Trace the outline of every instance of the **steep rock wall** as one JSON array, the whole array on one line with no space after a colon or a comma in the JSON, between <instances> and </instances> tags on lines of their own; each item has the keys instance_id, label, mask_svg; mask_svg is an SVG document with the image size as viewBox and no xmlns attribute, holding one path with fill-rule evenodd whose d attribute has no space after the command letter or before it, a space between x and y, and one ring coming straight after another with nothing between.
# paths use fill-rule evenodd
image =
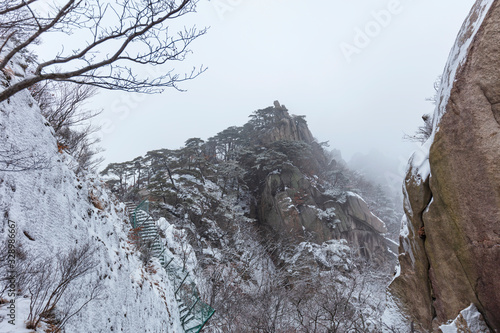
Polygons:
<instances>
[{"instance_id":1,"label":"steep rock wall","mask_svg":"<svg viewBox=\"0 0 500 333\"><path fill-rule=\"evenodd\" d=\"M273 231L300 241L307 240L322 243L331 239L347 239L350 244L359 250L361 254L371 259L382 262L387 250L386 242L382 234L387 232L385 225L381 220L372 214L363 199L354 193L348 193L340 200L321 191L316 184L314 179L306 176L296 167L286 163L280 173L273 173L267 176L259 207L260 222L274 230Z\"/></svg>"},{"instance_id":2,"label":"steep rock wall","mask_svg":"<svg viewBox=\"0 0 500 333\"><path fill-rule=\"evenodd\" d=\"M500 268L500 120L500 18L500 1L478 1L463 26L443 76L440 101L435 113L433 134L420 153L413 155L405 182L406 210L407 223L403 227L400 249L401 274L391 285L392 292L401 298L402 304L415 321L425 330L436 329L438 324L454 318L465 308L473 303L483 315L490 329L500 330L500 282L498 275Z\"/></svg>"}]
</instances>

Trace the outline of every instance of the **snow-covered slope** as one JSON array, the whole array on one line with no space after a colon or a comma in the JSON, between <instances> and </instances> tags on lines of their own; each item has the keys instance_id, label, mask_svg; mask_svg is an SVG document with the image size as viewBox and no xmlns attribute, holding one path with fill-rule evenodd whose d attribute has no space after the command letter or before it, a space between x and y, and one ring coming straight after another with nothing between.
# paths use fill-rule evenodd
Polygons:
<instances>
[{"instance_id":1,"label":"snow-covered slope","mask_svg":"<svg viewBox=\"0 0 500 333\"><path fill-rule=\"evenodd\" d=\"M109 196L100 180L91 175L76 175L72 169L75 164L71 156L59 151L51 129L28 92L22 91L0 105L0 217L1 221L0 240L3 249L15 227L15 246L26 253L26 263L64 255L73 249L88 244L95 250L92 259L98 263L90 274L70 285L59 303L62 311L69 301L77 309L90 294L92 284L100 284L97 299L91 302L66 324L66 332L182 332L173 290L163 270L154 264L146 270L128 239L129 224L124 212L124 206L116 202ZM15 300L15 322L7 315L12 312L7 307L10 303L0 305L0 332L32 332L25 329L29 303L29 290L23 290L14 297L5 291L2 302ZM10 65L13 74L8 80L16 80L16 75L24 75L18 60ZM5 74L1 74L1 87L9 83ZM15 260L19 262L24 260L18 256Z\"/></svg>"}]
</instances>

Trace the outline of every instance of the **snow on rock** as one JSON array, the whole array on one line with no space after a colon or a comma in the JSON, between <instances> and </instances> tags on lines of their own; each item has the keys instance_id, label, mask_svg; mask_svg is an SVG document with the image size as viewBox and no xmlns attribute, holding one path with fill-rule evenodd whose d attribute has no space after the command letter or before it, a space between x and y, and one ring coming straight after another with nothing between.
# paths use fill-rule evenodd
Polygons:
<instances>
[{"instance_id":1,"label":"snow on rock","mask_svg":"<svg viewBox=\"0 0 500 333\"><path fill-rule=\"evenodd\" d=\"M487 13L494 1L495 0L483 0L481 1L477 1L469 15L464 22L457 37L456 42L450 52L446 67L442 75L442 79L438 94L440 98L436 107L433 122L434 132L438 130L439 122L446 111L450 94L454 84L456 75L466 59L472 42L485 18ZM464 28L469 27L469 29Z\"/></svg>"},{"instance_id":2,"label":"snow on rock","mask_svg":"<svg viewBox=\"0 0 500 333\"><path fill-rule=\"evenodd\" d=\"M418 150L416 150L410 158L410 159L406 173L407 174L411 172L412 178L416 181L416 185L419 185L424 182L428 179L431 173L429 159L429 154L430 146L433 141L434 133Z\"/></svg>"},{"instance_id":3,"label":"snow on rock","mask_svg":"<svg viewBox=\"0 0 500 333\"><path fill-rule=\"evenodd\" d=\"M400 236L406 238L410 235L409 234L408 221L406 216L405 214L402 218L401 223Z\"/></svg>"},{"instance_id":4,"label":"snow on rock","mask_svg":"<svg viewBox=\"0 0 500 333\"><path fill-rule=\"evenodd\" d=\"M66 324L66 332L182 332L180 321L172 287L164 271L154 261L147 270L140 260L127 236L129 229L123 207L108 195L100 180L92 175L76 175L72 168L76 164L70 155L59 152L51 127L41 115L36 104L27 91L22 91L0 105L0 245L6 244L10 224L15 224L16 246L26 252L28 261L50 259L88 243L96 250L92 258L97 261L97 267L92 273L70 286L60 302L61 306L72 302L79 306L89 294L89 283L100 281L102 286L97 299L91 302ZM5 294L0 296L15 301L16 307L15 325L9 324L7 304L0 305L0 332L23 332L29 309L29 293L25 291L12 298ZM15 60L12 65L18 69Z\"/></svg>"},{"instance_id":5,"label":"snow on rock","mask_svg":"<svg viewBox=\"0 0 500 333\"><path fill-rule=\"evenodd\" d=\"M333 267L344 266L345 269L348 269L347 264L350 264L346 254L350 252L349 246L347 245L347 241L342 239L343 240L330 240L321 244L317 244L309 242L303 242L299 244L293 257L289 258L283 258L288 263L293 265L298 263L303 260L304 256L312 255L312 258L318 263L326 267Z\"/></svg>"},{"instance_id":6,"label":"snow on rock","mask_svg":"<svg viewBox=\"0 0 500 333\"><path fill-rule=\"evenodd\" d=\"M474 8L473 8L463 24L462 28L451 51L444 71L441 77L441 84L437 95L440 97L435 109L433 119L433 128L431 136L426 141L412 156L409 163L408 168L411 168L412 174L417 181L425 182L429 177L431 172L429 162L429 150L434 140L435 134L439 129L439 123L446 110L450 96L455 80L456 75L466 59L472 42L485 18L488 11L494 1L492 0L485 0L481 1L477 1ZM468 30L463 27L470 27Z\"/></svg>"},{"instance_id":7,"label":"snow on rock","mask_svg":"<svg viewBox=\"0 0 500 333\"><path fill-rule=\"evenodd\" d=\"M392 296L389 293L386 298L385 308L381 318L383 324L382 327L382 332L386 333L397 332L405 332L409 331L410 325L409 320L402 314L398 304Z\"/></svg>"},{"instance_id":8,"label":"snow on rock","mask_svg":"<svg viewBox=\"0 0 500 333\"><path fill-rule=\"evenodd\" d=\"M405 252L400 252L400 255L407 254L410 256L412 267L415 263L415 257L412 249L412 245L410 240L409 237L410 233L409 228L412 226L409 223L406 215L403 215L401 222L400 237L400 244ZM398 276L399 276L399 274L393 278L393 280ZM400 267L399 270L400 272Z\"/></svg>"},{"instance_id":9,"label":"snow on rock","mask_svg":"<svg viewBox=\"0 0 500 333\"><path fill-rule=\"evenodd\" d=\"M490 332L490 331L484 321L483 317L474 304L471 304L469 307L461 311L457 318L450 323L445 325L441 325L439 328L441 333L452 333L469 332L486 333Z\"/></svg>"},{"instance_id":10,"label":"snow on rock","mask_svg":"<svg viewBox=\"0 0 500 333\"><path fill-rule=\"evenodd\" d=\"M369 210L368 205L362 197L356 193L348 191L347 193L346 191L347 201L352 209L350 214L360 219L374 228L377 232L382 233L387 233L387 227L384 221L383 221Z\"/></svg>"}]
</instances>

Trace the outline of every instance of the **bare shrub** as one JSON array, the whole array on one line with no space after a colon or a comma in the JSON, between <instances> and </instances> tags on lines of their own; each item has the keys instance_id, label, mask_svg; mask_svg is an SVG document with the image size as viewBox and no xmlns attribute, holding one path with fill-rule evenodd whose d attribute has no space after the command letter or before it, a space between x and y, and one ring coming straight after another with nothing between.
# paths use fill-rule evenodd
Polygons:
<instances>
[{"instance_id":1,"label":"bare shrub","mask_svg":"<svg viewBox=\"0 0 500 333\"><path fill-rule=\"evenodd\" d=\"M24 292L32 277L32 261L27 260L27 255L22 246L23 245L18 244L15 249L15 260L12 268L9 264L8 256L9 252L7 243L5 243L0 250L0 283L1 287L0 292L0 298L4 294L7 289L11 289L11 283L14 282L15 286L16 294Z\"/></svg>"},{"instance_id":2,"label":"bare shrub","mask_svg":"<svg viewBox=\"0 0 500 333\"><path fill-rule=\"evenodd\" d=\"M413 135L409 135L405 134L402 139L413 142L418 142L423 143L431 136L433 127L433 119L431 115L430 114L426 114L422 116L422 120L424 121L424 124L418 127L416 131Z\"/></svg>"},{"instance_id":3,"label":"bare shrub","mask_svg":"<svg viewBox=\"0 0 500 333\"><path fill-rule=\"evenodd\" d=\"M95 156L103 150L98 146L99 139L92 136L100 129L92 124L92 120L102 112L102 110L90 110L86 108L86 104L96 95L97 91L96 87L85 85L79 85L66 82L46 81L35 84L29 88L31 94L37 102L42 114L54 129L55 135L61 150L61 147L74 157L78 163L78 171L85 169L94 170L103 159Z\"/></svg>"},{"instance_id":4,"label":"bare shrub","mask_svg":"<svg viewBox=\"0 0 500 333\"><path fill-rule=\"evenodd\" d=\"M88 243L78 248L74 248L67 253L61 254L57 254L54 259L50 258L45 258L38 260L32 269L32 278L29 282L28 287L28 291L31 297L27 328L33 329L37 327L42 320L50 321L53 326L62 331L62 329L69 319L79 312L90 302L98 297L101 286L101 280L96 280L89 283L82 284L82 279L93 272L98 263L95 257L96 248Z\"/></svg>"},{"instance_id":5,"label":"bare shrub","mask_svg":"<svg viewBox=\"0 0 500 333\"><path fill-rule=\"evenodd\" d=\"M7 172L18 172L32 170L39 170L46 169L50 168L50 159L44 156L39 155L31 150L24 149L20 149L12 145L8 146L0 145L0 171Z\"/></svg>"},{"instance_id":6,"label":"bare shrub","mask_svg":"<svg viewBox=\"0 0 500 333\"><path fill-rule=\"evenodd\" d=\"M298 267L294 264L273 265L264 272L258 280L245 280L241 270L232 265L211 265L207 271L207 282L203 291L217 312L205 328L209 332L275 333L280 332L294 333L353 332L375 333L381 330L380 316L382 298L374 297L374 283L369 279L373 272L361 259L354 257L349 260L352 264L348 272L334 267L315 270L311 267L308 273L296 274ZM286 248L286 244L280 244L281 254ZM266 250L272 252L272 247ZM380 279L378 276L371 279Z\"/></svg>"},{"instance_id":7,"label":"bare shrub","mask_svg":"<svg viewBox=\"0 0 500 333\"><path fill-rule=\"evenodd\" d=\"M145 267L149 267L151 259L153 258L153 239L143 239L140 234L144 227L140 226L135 228L130 229L128 235L128 243L134 246L137 251L142 262Z\"/></svg>"},{"instance_id":8,"label":"bare shrub","mask_svg":"<svg viewBox=\"0 0 500 333\"><path fill-rule=\"evenodd\" d=\"M153 241L151 240L144 240L142 241L141 241L138 248L140 255L141 260L144 265L148 266L153 257L153 251L152 247L153 245Z\"/></svg>"},{"instance_id":9,"label":"bare shrub","mask_svg":"<svg viewBox=\"0 0 500 333\"><path fill-rule=\"evenodd\" d=\"M422 117L424 124L418 127L415 133L411 135L405 134L402 138L407 141L424 143L431 136L433 127L433 119L432 115L428 114L424 114ZM435 92L433 96L425 99L435 105L439 104L439 92L441 85L442 77L441 75L436 78L433 87Z\"/></svg>"}]
</instances>

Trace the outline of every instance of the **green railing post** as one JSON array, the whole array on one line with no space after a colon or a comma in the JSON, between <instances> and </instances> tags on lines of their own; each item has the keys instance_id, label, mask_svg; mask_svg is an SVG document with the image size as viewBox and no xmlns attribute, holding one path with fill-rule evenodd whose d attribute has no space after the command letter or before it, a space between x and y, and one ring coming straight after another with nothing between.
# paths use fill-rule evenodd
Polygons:
<instances>
[{"instance_id":1,"label":"green railing post","mask_svg":"<svg viewBox=\"0 0 500 333\"><path fill-rule=\"evenodd\" d=\"M196 305L199 301L201 299L197 298L193 305L189 308L188 312L181 318L182 322L184 322L184 321L190 314L192 310Z\"/></svg>"},{"instance_id":2,"label":"green railing post","mask_svg":"<svg viewBox=\"0 0 500 333\"><path fill-rule=\"evenodd\" d=\"M166 269L174 259L173 257L165 266L164 268Z\"/></svg>"},{"instance_id":3,"label":"green railing post","mask_svg":"<svg viewBox=\"0 0 500 333\"><path fill-rule=\"evenodd\" d=\"M177 293L184 283L187 278L189 274L189 271L184 278L175 292L175 295L177 295Z\"/></svg>"},{"instance_id":4,"label":"green railing post","mask_svg":"<svg viewBox=\"0 0 500 333\"><path fill-rule=\"evenodd\" d=\"M211 310L210 314L205 320L202 324L200 328L197 332L198 333L199 333L210 319L213 315L215 312L215 311L212 307Z\"/></svg>"}]
</instances>

